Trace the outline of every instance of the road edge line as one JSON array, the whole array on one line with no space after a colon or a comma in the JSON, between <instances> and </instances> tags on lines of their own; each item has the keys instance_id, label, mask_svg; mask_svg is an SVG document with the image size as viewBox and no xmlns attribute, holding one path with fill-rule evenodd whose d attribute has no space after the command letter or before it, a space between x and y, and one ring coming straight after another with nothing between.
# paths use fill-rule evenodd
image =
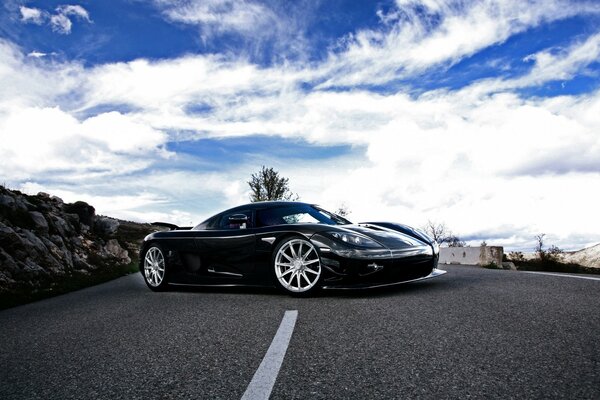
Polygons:
<instances>
[{"instance_id":1,"label":"road edge line","mask_svg":"<svg viewBox=\"0 0 600 400\"><path fill-rule=\"evenodd\" d=\"M584 279L589 280L600 281L600 278L583 276L577 276L568 274L552 273L547 272L529 271L519 271L521 272L530 274L543 275L561 277L567 277L579 279Z\"/></svg>"}]
</instances>

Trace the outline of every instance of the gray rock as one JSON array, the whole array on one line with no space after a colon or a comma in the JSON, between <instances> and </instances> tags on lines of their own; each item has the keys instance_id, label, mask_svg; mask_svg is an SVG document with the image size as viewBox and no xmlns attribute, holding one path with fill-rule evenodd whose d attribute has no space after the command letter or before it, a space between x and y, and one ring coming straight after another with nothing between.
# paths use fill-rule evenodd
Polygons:
<instances>
[{"instance_id":1,"label":"gray rock","mask_svg":"<svg viewBox=\"0 0 600 400\"><path fill-rule=\"evenodd\" d=\"M23 244L26 249L33 255L37 254L41 255L45 254L48 250L43 241L39 238L32 232L28 230L24 229L20 231L20 235L23 240Z\"/></svg>"},{"instance_id":2,"label":"gray rock","mask_svg":"<svg viewBox=\"0 0 600 400\"><path fill-rule=\"evenodd\" d=\"M107 253L112 257L119 259L119 261L123 263L127 263L132 262L128 255L128 252L120 246L119 242L115 239L110 239L107 243L104 248Z\"/></svg>"},{"instance_id":3,"label":"gray rock","mask_svg":"<svg viewBox=\"0 0 600 400\"><path fill-rule=\"evenodd\" d=\"M82 247L83 245L83 237L81 236L78 236L71 238L71 244L75 247Z\"/></svg>"},{"instance_id":4,"label":"gray rock","mask_svg":"<svg viewBox=\"0 0 600 400\"><path fill-rule=\"evenodd\" d=\"M0 195L0 206L9 208L14 210L15 208L15 201L13 197L6 195Z\"/></svg>"},{"instance_id":5,"label":"gray rock","mask_svg":"<svg viewBox=\"0 0 600 400\"><path fill-rule=\"evenodd\" d=\"M64 204L64 202L60 197L56 196L52 196L51 199L52 200L56 203L58 203L60 205Z\"/></svg>"},{"instance_id":6,"label":"gray rock","mask_svg":"<svg viewBox=\"0 0 600 400\"><path fill-rule=\"evenodd\" d=\"M507 261L503 262L502 263L502 268L506 270L517 270L516 266L513 262Z\"/></svg>"},{"instance_id":7,"label":"gray rock","mask_svg":"<svg viewBox=\"0 0 600 400\"><path fill-rule=\"evenodd\" d=\"M46 275L47 273L44 269L36 263L29 259L27 259L24 266L23 271L30 274L37 275L43 274Z\"/></svg>"},{"instance_id":8,"label":"gray rock","mask_svg":"<svg viewBox=\"0 0 600 400\"><path fill-rule=\"evenodd\" d=\"M117 232L119 225L119 221L115 219L107 217L102 216L96 218L95 227L96 231L100 234L105 235L109 235L107 236L113 235Z\"/></svg>"},{"instance_id":9,"label":"gray rock","mask_svg":"<svg viewBox=\"0 0 600 400\"><path fill-rule=\"evenodd\" d=\"M72 257L73 261L74 269L81 270L88 270L92 269L88 263L84 254L81 255L77 253L73 253Z\"/></svg>"},{"instance_id":10,"label":"gray rock","mask_svg":"<svg viewBox=\"0 0 600 400\"><path fill-rule=\"evenodd\" d=\"M60 248L64 248L65 246L65 244L61 236L57 235L52 235L51 234L50 239L54 244Z\"/></svg>"},{"instance_id":11,"label":"gray rock","mask_svg":"<svg viewBox=\"0 0 600 400\"><path fill-rule=\"evenodd\" d=\"M59 234L63 237L69 237L74 235L75 231L72 225L68 222L59 216L55 214L51 214L51 221L52 225Z\"/></svg>"},{"instance_id":12,"label":"gray rock","mask_svg":"<svg viewBox=\"0 0 600 400\"><path fill-rule=\"evenodd\" d=\"M17 210L22 211L27 211L31 208L32 210L34 207L31 203L26 200L23 196L17 196L15 199L15 206Z\"/></svg>"},{"instance_id":13,"label":"gray rock","mask_svg":"<svg viewBox=\"0 0 600 400\"><path fill-rule=\"evenodd\" d=\"M17 264L10 254L7 253L4 249L0 248L0 270L11 272L13 273L18 271L19 269L18 265Z\"/></svg>"},{"instance_id":14,"label":"gray rock","mask_svg":"<svg viewBox=\"0 0 600 400\"><path fill-rule=\"evenodd\" d=\"M78 214L74 213L65 213L65 218L68 222L74 226L80 224L80 218Z\"/></svg>"},{"instance_id":15,"label":"gray rock","mask_svg":"<svg viewBox=\"0 0 600 400\"><path fill-rule=\"evenodd\" d=\"M94 225L95 215L95 211L94 207L85 202L81 201L76 202L71 204L63 204L62 209L67 213L74 213L78 215L80 223L87 225L89 227Z\"/></svg>"},{"instance_id":16,"label":"gray rock","mask_svg":"<svg viewBox=\"0 0 600 400\"><path fill-rule=\"evenodd\" d=\"M33 211L29 213L34 224L36 230L43 232L48 232L49 228L48 222L46 220L42 213L41 213L37 211Z\"/></svg>"},{"instance_id":17,"label":"gray rock","mask_svg":"<svg viewBox=\"0 0 600 400\"><path fill-rule=\"evenodd\" d=\"M6 271L0 271L0 293L2 293L2 288L4 288L12 286L16 283L12 278L10 274L5 272Z\"/></svg>"},{"instance_id":18,"label":"gray rock","mask_svg":"<svg viewBox=\"0 0 600 400\"><path fill-rule=\"evenodd\" d=\"M22 247L22 241L19 235L10 227L0 222L0 247L4 247L6 249L17 249Z\"/></svg>"}]
</instances>

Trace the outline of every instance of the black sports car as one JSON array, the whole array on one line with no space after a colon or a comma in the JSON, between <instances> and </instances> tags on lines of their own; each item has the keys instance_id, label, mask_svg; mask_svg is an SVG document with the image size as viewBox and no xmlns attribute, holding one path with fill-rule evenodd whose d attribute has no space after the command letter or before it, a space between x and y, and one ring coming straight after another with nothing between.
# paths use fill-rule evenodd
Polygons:
<instances>
[{"instance_id":1,"label":"black sports car","mask_svg":"<svg viewBox=\"0 0 600 400\"><path fill-rule=\"evenodd\" d=\"M433 277L446 273L437 269L439 250L438 244L421 231L397 223L375 222L353 224L346 219L312 204L276 201L252 203L224 211L191 228L181 228L167 224L172 230L152 233L145 238L141 249L140 270L151 290L163 290L169 285L195 285L228 286L233 285L276 286L291 294L308 294L319 288L361 288L381 286Z\"/></svg>"}]
</instances>

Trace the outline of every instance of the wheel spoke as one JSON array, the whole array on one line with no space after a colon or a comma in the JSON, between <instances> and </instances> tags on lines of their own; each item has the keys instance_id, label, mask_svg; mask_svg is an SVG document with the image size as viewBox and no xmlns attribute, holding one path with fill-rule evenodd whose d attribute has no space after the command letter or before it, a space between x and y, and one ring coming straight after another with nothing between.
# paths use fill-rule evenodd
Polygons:
<instances>
[{"instance_id":1,"label":"wheel spoke","mask_svg":"<svg viewBox=\"0 0 600 400\"><path fill-rule=\"evenodd\" d=\"M280 275L281 277L285 276L294 271L291 267L290 269L288 269Z\"/></svg>"},{"instance_id":2,"label":"wheel spoke","mask_svg":"<svg viewBox=\"0 0 600 400\"><path fill-rule=\"evenodd\" d=\"M319 259L315 259L310 261L306 261L302 264L306 266L307 265L314 264L312 263L319 262Z\"/></svg>"},{"instance_id":3,"label":"wheel spoke","mask_svg":"<svg viewBox=\"0 0 600 400\"><path fill-rule=\"evenodd\" d=\"M277 266L291 267L292 265L291 263L277 262Z\"/></svg>"},{"instance_id":4,"label":"wheel spoke","mask_svg":"<svg viewBox=\"0 0 600 400\"><path fill-rule=\"evenodd\" d=\"M294 278L296 275L296 271L293 271L293 272L290 277L288 281L287 282L288 285L291 286L292 286L292 282Z\"/></svg>"},{"instance_id":5,"label":"wheel spoke","mask_svg":"<svg viewBox=\"0 0 600 400\"><path fill-rule=\"evenodd\" d=\"M305 261L309 254L315 250L311 247L310 247L308 251L302 256L302 261Z\"/></svg>"},{"instance_id":6,"label":"wheel spoke","mask_svg":"<svg viewBox=\"0 0 600 400\"><path fill-rule=\"evenodd\" d=\"M297 255L293 247L293 244L290 244L289 248L292 254L292 257L295 258L297 257Z\"/></svg>"},{"instance_id":7,"label":"wheel spoke","mask_svg":"<svg viewBox=\"0 0 600 400\"><path fill-rule=\"evenodd\" d=\"M304 272L305 270L305 272L309 272L316 275L319 275L320 272L313 270L309 268L305 268Z\"/></svg>"},{"instance_id":8,"label":"wheel spoke","mask_svg":"<svg viewBox=\"0 0 600 400\"><path fill-rule=\"evenodd\" d=\"M300 274L302 274L302 276L309 285L312 283L310 279L309 281L309 279L304 271Z\"/></svg>"},{"instance_id":9,"label":"wheel spoke","mask_svg":"<svg viewBox=\"0 0 600 400\"><path fill-rule=\"evenodd\" d=\"M284 252L282 252L281 255L283 255L288 261L292 262L293 260L293 258L289 256Z\"/></svg>"}]
</instances>

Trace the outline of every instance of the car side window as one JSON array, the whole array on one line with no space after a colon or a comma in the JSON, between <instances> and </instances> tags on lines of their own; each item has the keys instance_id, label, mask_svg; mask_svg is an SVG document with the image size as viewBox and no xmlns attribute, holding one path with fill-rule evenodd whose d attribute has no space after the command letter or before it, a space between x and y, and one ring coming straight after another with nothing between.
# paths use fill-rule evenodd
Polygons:
<instances>
[{"instance_id":1,"label":"car side window","mask_svg":"<svg viewBox=\"0 0 600 400\"><path fill-rule=\"evenodd\" d=\"M219 223L219 229L245 229L253 227L253 215L252 211L248 210L246 211L237 211L233 213L228 213L223 215ZM230 217L239 216L244 214L247 218L247 222L239 222L230 220Z\"/></svg>"}]
</instances>

